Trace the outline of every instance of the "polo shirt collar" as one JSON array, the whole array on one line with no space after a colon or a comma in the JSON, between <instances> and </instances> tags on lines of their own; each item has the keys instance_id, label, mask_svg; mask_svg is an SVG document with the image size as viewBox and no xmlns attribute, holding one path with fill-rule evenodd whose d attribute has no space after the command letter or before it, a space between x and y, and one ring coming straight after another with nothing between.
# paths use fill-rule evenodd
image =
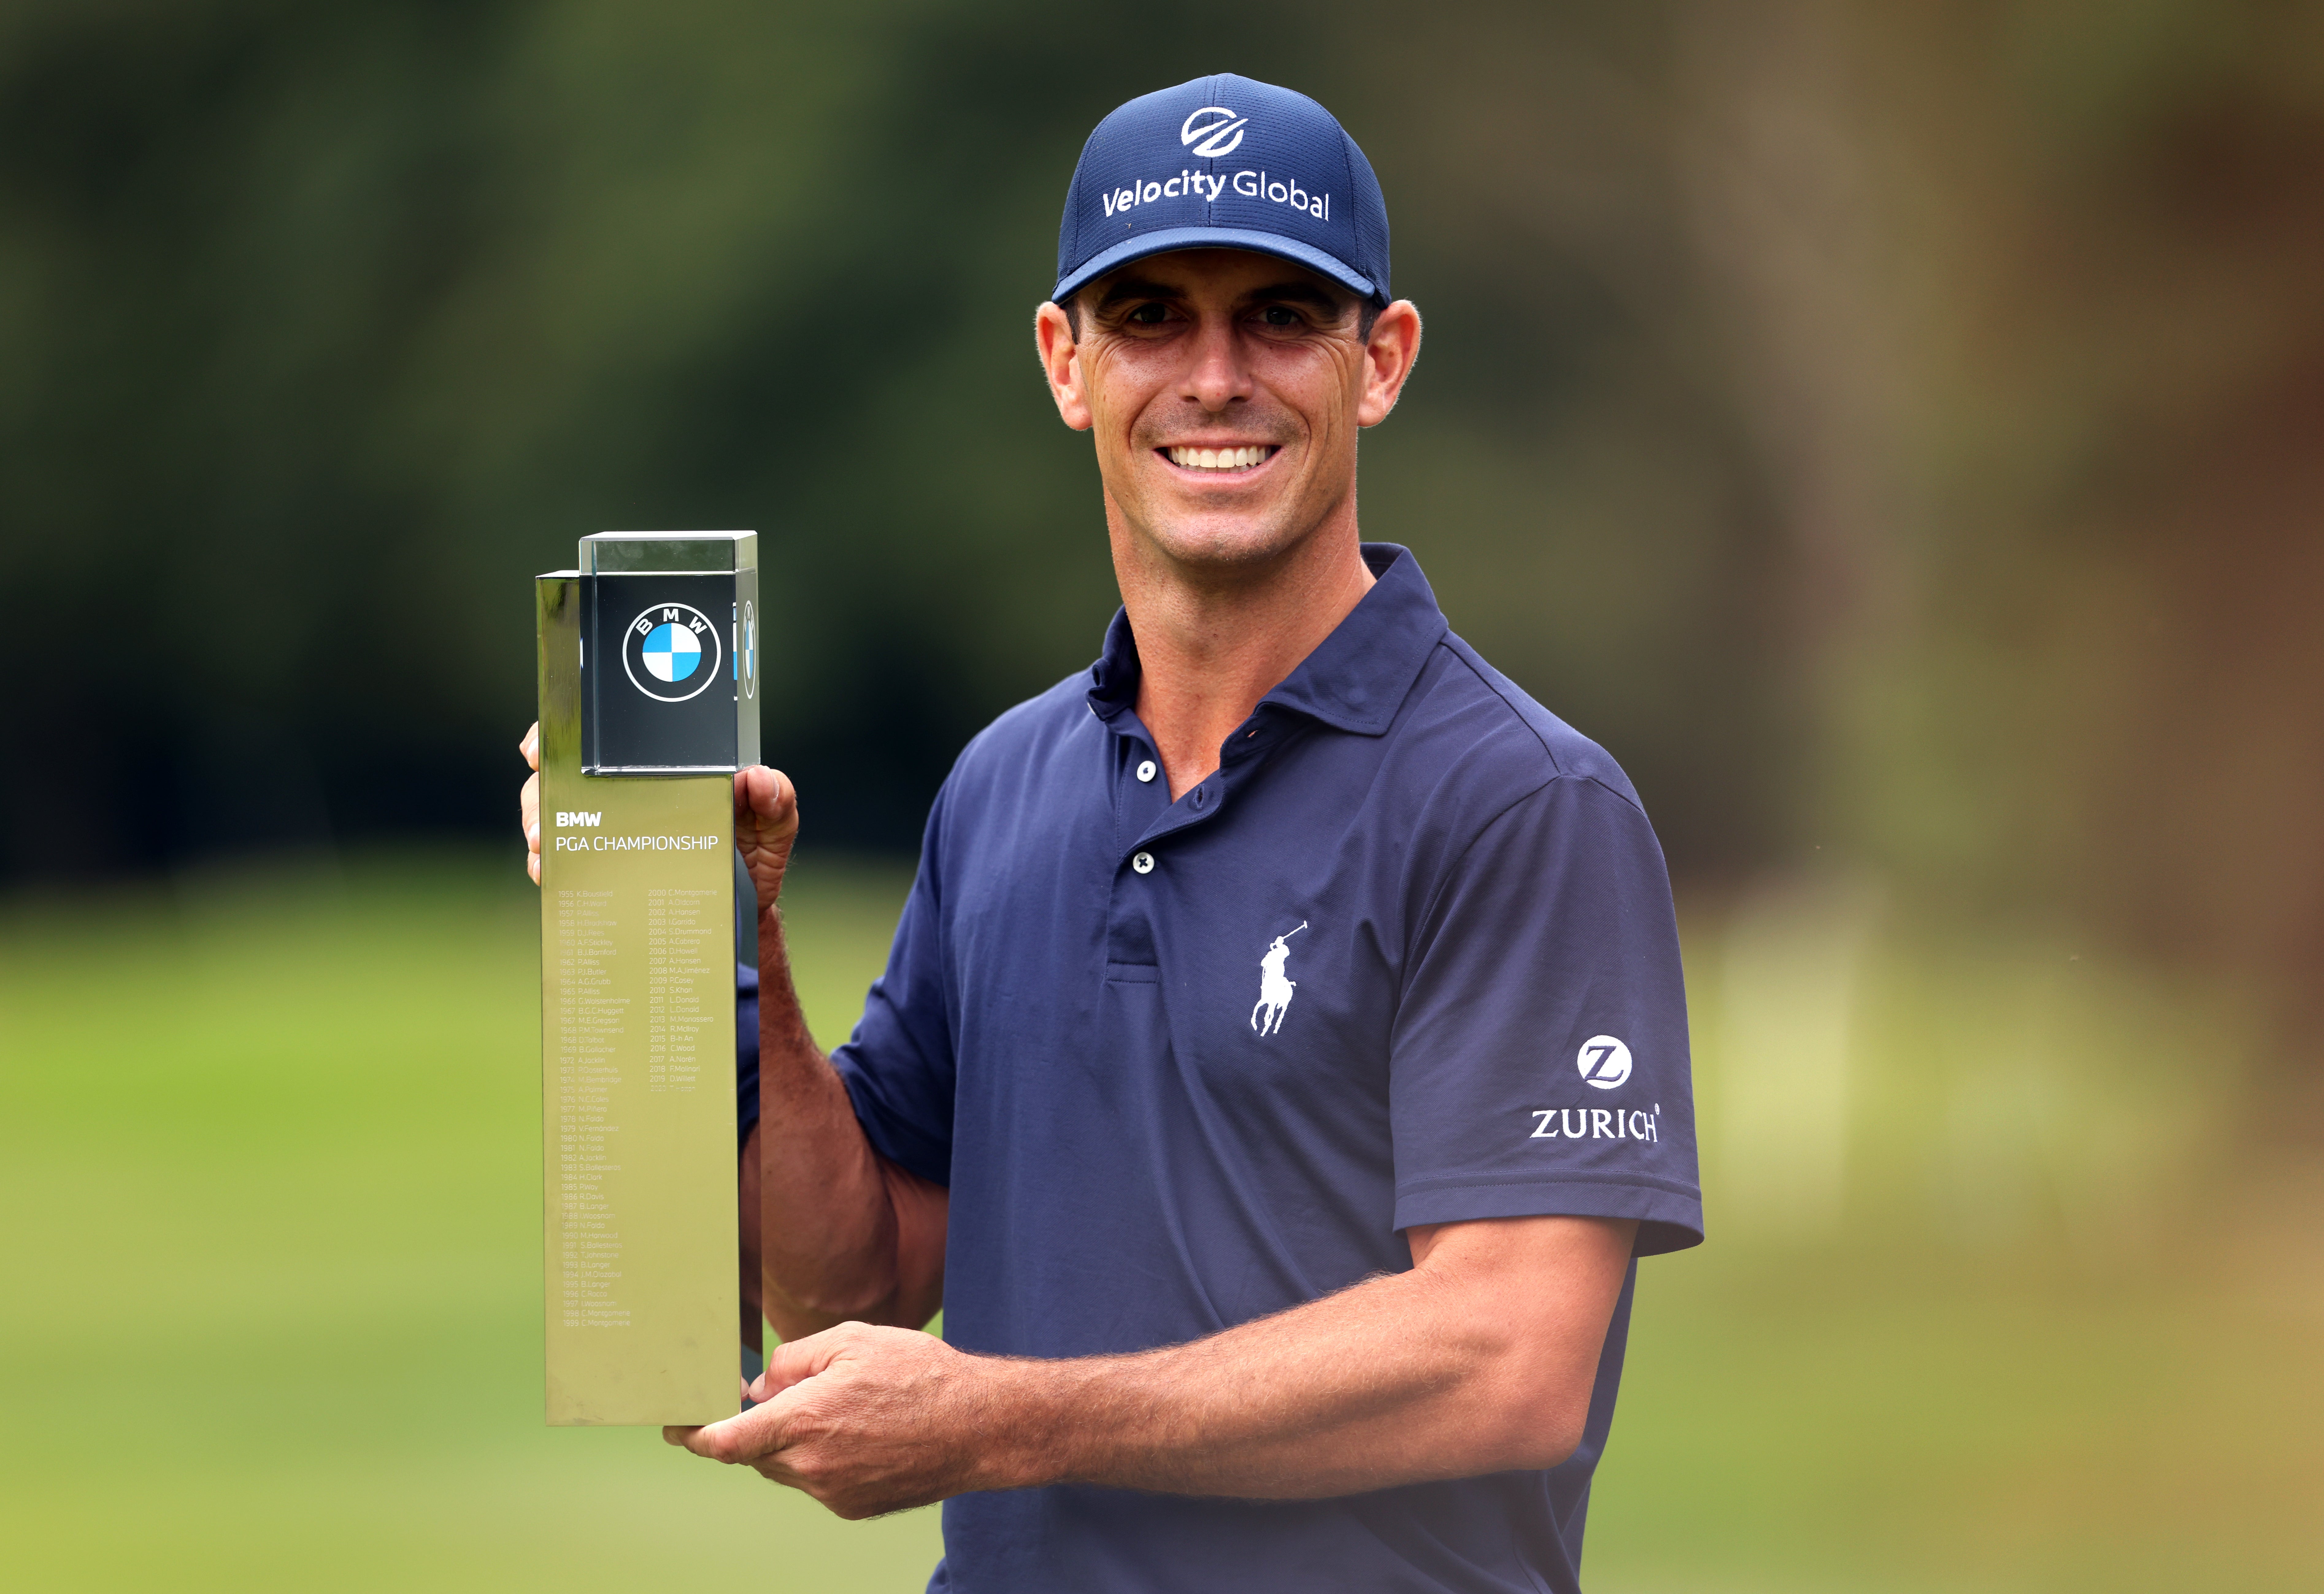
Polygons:
<instances>
[{"instance_id":1,"label":"polo shirt collar","mask_svg":"<svg viewBox=\"0 0 2324 1594\"><path fill-rule=\"evenodd\" d=\"M1428 657L1449 626L1410 551L1394 543L1367 543L1360 549L1377 581L1356 606L1287 677L1260 699L1261 709L1273 705L1356 734L1384 734ZM1108 630L1102 654L1092 669L1088 701L1093 713L1108 723L1134 705L1141 668L1127 611L1119 610Z\"/></svg>"}]
</instances>

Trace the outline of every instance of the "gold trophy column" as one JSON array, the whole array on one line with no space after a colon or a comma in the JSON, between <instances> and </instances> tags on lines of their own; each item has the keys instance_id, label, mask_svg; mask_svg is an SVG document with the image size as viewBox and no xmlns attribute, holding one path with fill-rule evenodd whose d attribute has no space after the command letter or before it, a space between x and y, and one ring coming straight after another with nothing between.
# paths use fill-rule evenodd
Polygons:
<instances>
[{"instance_id":1,"label":"gold trophy column","mask_svg":"<svg viewBox=\"0 0 2324 1594\"><path fill-rule=\"evenodd\" d=\"M540 648L544 1235L547 1420L551 1424L700 1424L738 1409L732 777L720 775L624 779L585 778L581 772L579 576L558 573L537 582Z\"/></svg>"}]
</instances>

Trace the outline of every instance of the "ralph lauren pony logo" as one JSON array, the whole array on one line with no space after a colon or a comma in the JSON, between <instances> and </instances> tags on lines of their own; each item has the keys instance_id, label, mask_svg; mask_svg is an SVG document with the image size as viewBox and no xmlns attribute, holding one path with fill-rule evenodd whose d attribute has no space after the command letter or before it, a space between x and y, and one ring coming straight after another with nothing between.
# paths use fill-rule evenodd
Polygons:
<instances>
[{"instance_id":1,"label":"ralph lauren pony logo","mask_svg":"<svg viewBox=\"0 0 2324 1594\"><path fill-rule=\"evenodd\" d=\"M1279 1032L1283 1018L1297 986L1286 974L1289 938L1308 927L1304 919L1299 926L1274 937L1261 962L1261 994L1250 1017L1251 1027L1262 1037Z\"/></svg>"}]
</instances>

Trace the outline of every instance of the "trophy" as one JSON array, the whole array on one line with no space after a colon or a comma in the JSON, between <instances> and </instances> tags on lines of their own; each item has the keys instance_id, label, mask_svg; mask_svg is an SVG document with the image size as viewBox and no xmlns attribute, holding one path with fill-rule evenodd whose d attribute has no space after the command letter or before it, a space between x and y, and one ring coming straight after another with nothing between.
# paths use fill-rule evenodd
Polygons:
<instances>
[{"instance_id":1,"label":"trophy","mask_svg":"<svg viewBox=\"0 0 2324 1594\"><path fill-rule=\"evenodd\" d=\"M738 903L733 824L733 774L759 759L756 535L752 532L604 532L580 540L579 568L538 577L546 1407L549 1424L700 1424L734 1414L739 1322L733 955Z\"/></svg>"}]
</instances>

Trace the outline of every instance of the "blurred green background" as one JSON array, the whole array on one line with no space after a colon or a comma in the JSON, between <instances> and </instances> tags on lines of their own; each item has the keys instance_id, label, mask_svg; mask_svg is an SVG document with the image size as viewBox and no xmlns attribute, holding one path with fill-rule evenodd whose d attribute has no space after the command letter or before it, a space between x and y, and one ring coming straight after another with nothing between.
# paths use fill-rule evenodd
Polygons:
<instances>
[{"instance_id":1,"label":"blurred green background","mask_svg":"<svg viewBox=\"0 0 2324 1594\"><path fill-rule=\"evenodd\" d=\"M335 869L182 874L168 885L20 900L0 923L0 1267L14 1283L0 1317L0 1530L10 1586L32 1589L310 1589L918 1590L937 1553L934 1511L849 1525L800 1497L667 1448L651 1431L540 1425L537 1021L532 891L506 853L364 856ZM1813 1200L1764 1159L1738 1095L1754 1065L1734 997L1814 962L1795 927L1737 935L1689 922L1713 1244L1645 1264L1621 1407L1593 1500L1586 1571L1605 1591L2313 1589L2321 1577L2324 1276L2315 1179L2257 1187L2203 1175L2201 1105L2167 1067L2204 1034L2168 1002L2025 963L1981 967L1889 947L1859 982L1877 1005L1855 1026L1882 1066L1846 1138L1852 1197L1827 1227L1777 1222L1784 1203ZM786 891L801 987L818 1037L833 1045L853 1020L908 881L892 863L804 860ZM1955 1074L1985 1074L1974 1126L1929 1127ZM2022 1039L1998 1052L1978 1016L1999 1002ZM2158 1074L2117 1092L2105 1072L2124 1053Z\"/></svg>"},{"instance_id":2,"label":"blurred green background","mask_svg":"<svg viewBox=\"0 0 2324 1594\"><path fill-rule=\"evenodd\" d=\"M667 1584L700 1568L799 1589L914 1588L933 1551L932 1516L856 1527L630 1434L538 1429L533 925L505 838L531 683L529 577L610 526L755 526L769 572L768 744L807 795L796 922L816 1026L835 1039L876 963L925 804L963 740L998 710L1088 662L1114 602L1086 442L1056 423L1028 346L1079 141L1121 98L1211 69L1248 71L1322 97L1366 147L1390 198L1397 287L1426 314L1426 354L1397 416L1365 439L1365 529L1416 548L1456 628L1633 773L1670 854L1690 962L1712 1244L1646 1269L1634 1358L1589 1537L1591 1580L1605 1589L2310 1588L2324 1584L2324 5L2310 0L1573 0L1561 4L1251 4L1216 16L1058 4L20 0L0 10L0 1189L5 1192L0 1541L42 1587Z\"/></svg>"}]
</instances>

